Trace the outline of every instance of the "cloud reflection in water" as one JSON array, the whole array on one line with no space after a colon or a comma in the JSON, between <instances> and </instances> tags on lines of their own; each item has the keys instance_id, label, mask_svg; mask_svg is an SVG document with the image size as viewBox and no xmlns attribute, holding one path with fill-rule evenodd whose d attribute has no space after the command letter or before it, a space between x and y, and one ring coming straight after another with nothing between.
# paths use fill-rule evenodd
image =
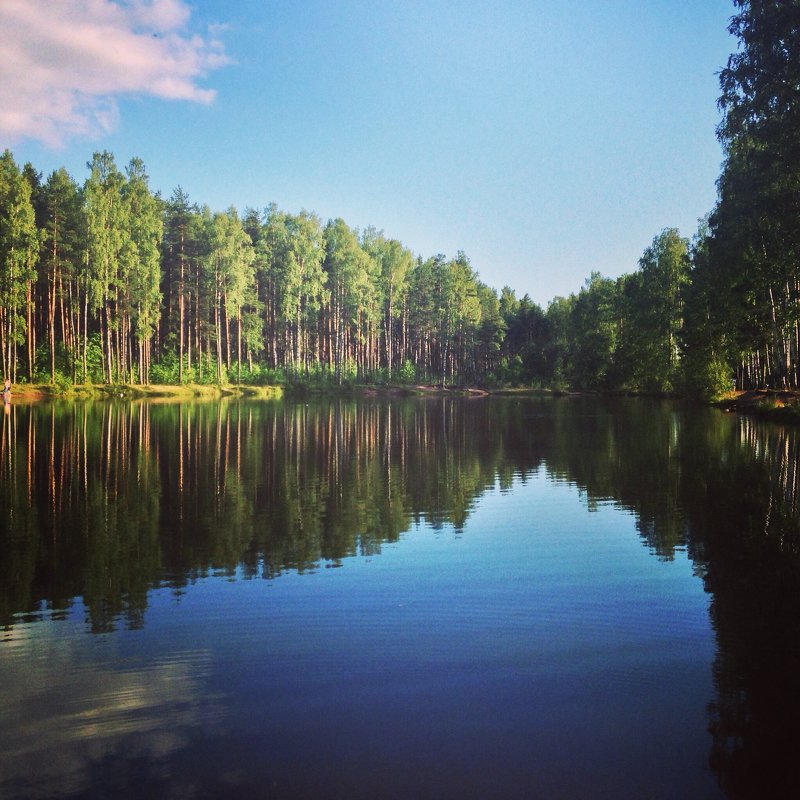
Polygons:
<instances>
[{"instance_id":1,"label":"cloud reflection in water","mask_svg":"<svg viewBox=\"0 0 800 800\"><path fill-rule=\"evenodd\" d=\"M5 756L0 763L0 792L35 797L70 795L87 791L93 783L95 770L102 764L104 770L127 769L132 764L146 764L150 771L164 772L162 780L169 778L166 765L202 731L205 735L221 726L223 704L219 696L209 696L204 687L210 671L210 654L202 650L171 653L169 659L144 664L140 658L120 661L116 653L97 663L80 658L74 646L51 624L18 626L0 649L0 679L4 688L0 705L0 750Z\"/></svg>"}]
</instances>

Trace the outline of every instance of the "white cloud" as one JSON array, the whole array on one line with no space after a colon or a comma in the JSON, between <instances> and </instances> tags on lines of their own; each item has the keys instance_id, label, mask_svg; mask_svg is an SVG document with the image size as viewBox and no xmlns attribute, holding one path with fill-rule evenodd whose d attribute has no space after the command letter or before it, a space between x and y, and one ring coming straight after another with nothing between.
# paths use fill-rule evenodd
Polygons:
<instances>
[{"instance_id":1,"label":"white cloud","mask_svg":"<svg viewBox=\"0 0 800 800\"><path fill-rule=\"evenodd\" d=\"M93 137L114 130L119 120L116 98L121 95L149 95L165 99L211 103L216 93L197 84L212 69L228 63L222 45L211 32L205 37L189 31L190 8L180 0L1 0L0 5L0 146L5 147L25 138L36 139L55 148L75 137Z\"/></svg>"}]
</instances>

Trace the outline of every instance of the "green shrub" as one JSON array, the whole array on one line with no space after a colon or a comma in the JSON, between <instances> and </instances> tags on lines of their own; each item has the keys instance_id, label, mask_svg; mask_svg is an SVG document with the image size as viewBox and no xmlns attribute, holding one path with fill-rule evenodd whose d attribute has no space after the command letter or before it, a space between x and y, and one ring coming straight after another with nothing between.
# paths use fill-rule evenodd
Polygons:
<instances>
[{"instance_id":1,"label":"green shrub","mask_svg":"<svg viewBox=\"0 0 800 800\"><path fill-rule=\"evenodd\" d=\"M416 369L413 363L409 360L405 360L399 369L397 375L397 379L402 383L410 384L416 382Z\"/></svg>"},{"instance_id":2,"label":"green shrub","mask_svg":"<svg viewBox=\"0 0 800 800\"><path fill-rule=\"evenodd\" d=\"M150 383L161 384L175 385L179 383L179 358L173 351L168 351L161 356L157 363L151 364L150 371Z\"/></svg>"}]
</instances>

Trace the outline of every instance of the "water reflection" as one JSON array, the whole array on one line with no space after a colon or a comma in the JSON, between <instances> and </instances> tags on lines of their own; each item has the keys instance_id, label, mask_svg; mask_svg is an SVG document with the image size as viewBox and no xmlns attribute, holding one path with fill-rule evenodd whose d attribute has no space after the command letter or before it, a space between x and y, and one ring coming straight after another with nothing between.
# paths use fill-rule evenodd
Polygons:
<instances>
[{"instance_id":1,"label":"water reflection","mask_svg":"<svg viewBox=\"0 0 800 800\"><path fill-rule=\"evenodd\" d=\"M417 522L463 527L476 497L488 488L536 469L543 456L543 437L532 435L534 426L508 409L498 415L481 403L455 406L450 400L417 403L335 403L316 406L276 404L108 404L15 406L3 428L0 449L3 476L0 499L8 512L0 543L4 556L0 576L0 623L10 625L21 613L25 619L56 615L68 608L73 597L83 598L93 631L110 631L120 619L130 627L141 626L148 589L165 581L176 588L210 573L233 574L238 567L248 576L274 577L286 570L306 571L357 553L374 554Z\"/></svg>"},{"instance_id":2,"label":"water reflection","mask_svg":"<svg viewBox=\"0 0 800 800\"><path fill-rule=\"evenodd\" d=\"M733 435L716 441L716 448L692 453L692 466L697 479L685 487L696 558L703 567L707 589L712 593L711 617L717 632L718 652L713 669L718 694L710 709L713 748L711 761L730 797L793 797L800 786L800 769L796 757L798 742L797 720L800 713L800 587L798 506L798 431L741 419Z\"/></svg>"},{"instance_id":3,"label":"water reflection","mask_svg":"<svg viewBox=\"0 0 800 800\"><path fill-rule=\"evenodd\" d=\"M3 417L0 441L0 504L5 522L0 533L0 619L6 646L19 646L20 630L63 624L78 608L93 631L136 630L146 623L149 592L160 586L180 595L185 586L209 574L273 579L288 571L302 573L356 554L375 555L419 522L464 530L476 500L490 487L509 487L545 469L551 480L577 485L590 510L611 502L634 513L643 542L659 559L672 560L677 549L686 549L712 597L711 613L719 644L713 670L717 696L709 706L710 762L730 797L782 796L799 785L796 721L800 716L800 524L798 504L800 441L797 431L711 411L657 402L438 400L347 401L312 404L265 403L16 405ZM128 671L96 708L78 686L60 687L78 698L66 719L72 731L111 730L110 742L128 729L148 730L149 709L162 708L168 695L191 715L196 677L166 668L146 675ZM140 694L145 706L122 710L120 699ZM20 748L5 737L3 749L24 760ZM101 672L90 679L100 687L109 677ZM179 683L186 693L171 694Z\"/></svg>"},{"instance_id":4,"label":"water reflection","mask_svg":"<svg viewBox=\"0 0 800 800\"><path fill-rule=\"evenodd\" d=\"M123 791L144 777L135 775L137 769L154 770L185 748L197 728L208 730L219 717L218 698L209 695L204 685L209 655L202 651L183 652L165 662L136 660L129 664L93 662L81 657L69 639L47 622L32 631L25 625L19 626L5 644L14 648L16 658L6 661L4 673L3 724L0 728L0 750L3 754L0 783L9 794L27 797L84 796L97 783L98 771L105 771L105 791Z\"/></svg>"}]
</instances>

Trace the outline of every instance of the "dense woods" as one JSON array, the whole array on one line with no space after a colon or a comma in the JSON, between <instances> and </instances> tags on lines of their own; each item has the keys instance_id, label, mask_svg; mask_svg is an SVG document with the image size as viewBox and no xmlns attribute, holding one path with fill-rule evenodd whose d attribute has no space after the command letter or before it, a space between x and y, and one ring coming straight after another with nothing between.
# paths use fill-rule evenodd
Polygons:
<instances>
[{"instance_id":1,"label":"dense woods","mask_svg":"<svg viewBox=\"0 0 800 800\"><path fill-rule=\"evenodd\" d=\"M720 74L722 120L717 133L725 151L716 205L690 242L674 228L664 228L643 251L637 270L614 280L593 272L579 292L541 307L506 286L500 293L483 283L466 255L422 257L376 229L355 230L340 218L324 222L310 212L288 213L277 208L213 211L192 201L179 186L166 199L151 190L144 163L135 157L122 171L110 152L94 153L82 186L62 168L45 178L30 163L20 167L9 150L0 157L0 346L3 372L14 382L236 382L312 381L336 384L355 381L502 385L517 384L586 389L627 389L713 393L732 387L797 387L800 380L800 194L800 0L735 0L737 11L729 26L740 45Z\"/></svg>"},{"instance_id":2,"label":"dense woods","mask_svg":"<svg viewBox=\"0 0 800 800\"><path fill-rule=\"evenodd\" d=\"M194 205L179 187L166 201L150 190L144 164L136 158L121 172L110 152L95 153L82 187L62 169L43 179L30 164L21 169L7 150L2 156L2 240L2 367L12 381L195 382L254 381L320 378L340 383L350 379L408 380L420 377L441 382L476 382L491 374L499 366L503 329L496 293L480 283L466 256L417 258L398 242L374 230L354 231L341 218L324 223L313 213L288 214L276 208L216 211Z\"/></svg>"}]
</instances>

